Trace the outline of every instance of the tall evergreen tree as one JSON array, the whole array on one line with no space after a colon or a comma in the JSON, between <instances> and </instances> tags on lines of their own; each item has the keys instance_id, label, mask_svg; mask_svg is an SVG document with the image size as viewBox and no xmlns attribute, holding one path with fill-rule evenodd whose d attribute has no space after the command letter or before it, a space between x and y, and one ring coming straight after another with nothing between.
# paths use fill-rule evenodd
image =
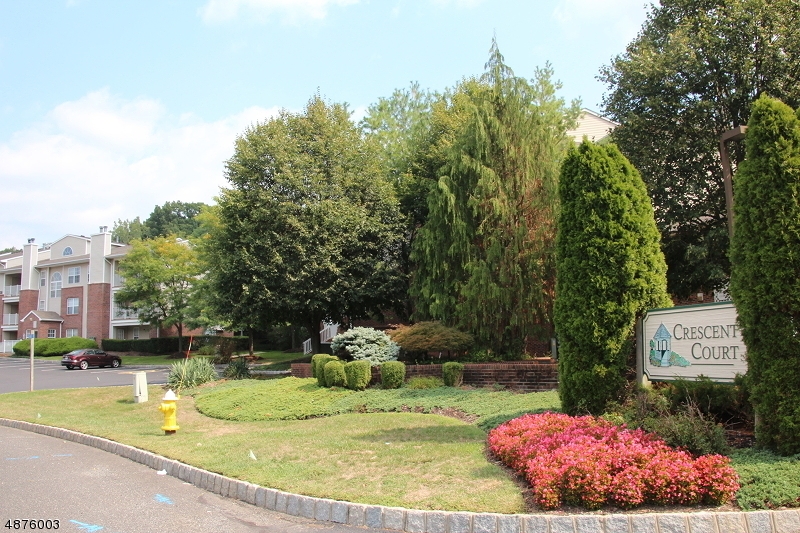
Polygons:
<instances>
[{"instance_id":1,"label":"tall evergreen tree","mask_svg":"<svg viewBox=\"0 0 800 533\"><path fill-rule=\"evenodd\" d=\"M731 293L736 306L744 340L747 347L748 374L753 382L752 399L757 415L756 435L758 442L783 454L800 453L800 120L790 107L777 100L762 96L753 106L746 139L746 158L736 175L735 230L732 245Z\"/></svg>"},{"instance_id":2,"label":"tall evergreen tree","mask_svg":"<svg viewBox=\"0 0 800 533\"><path fill-rule=\"evenodd\" d=\"M559 86L551 81L552 69L548 66L538 71L531 82L515 76L505 63L494 39L485 73L479 80L464 81L452 98L452 106L457 116L458 127L446 152L437 185L429 195L427 219L415 243L413 257L419 265L413 287L420 316L430 316L474 333L479 342L500 352L519 351L526 339L549 334L555 277L554 246L557 197L556 187L559 164L571 141L565 133L574 123L579 111L577 103L568 108L555 94Z\"/></svg>"},{"instance_id":3,"label":"tall evergreen tree","mask_svg":"<svg viewBox=\"0 0 800 533\"><path fill-rule=\"evenodd\" d=\"M624 387L636 317L649 308L672 306L666 287L666 266L649 198L640 175L614 144L596 145L585 139L580 146L571 150L563 164L559 185L561 209L557 242L557 280L555 310L555 327L560 342L559 357L559 393L564 411L571 414L585 413L600 414L609 400L616 399Z\"/></svg>"}]
</instances>

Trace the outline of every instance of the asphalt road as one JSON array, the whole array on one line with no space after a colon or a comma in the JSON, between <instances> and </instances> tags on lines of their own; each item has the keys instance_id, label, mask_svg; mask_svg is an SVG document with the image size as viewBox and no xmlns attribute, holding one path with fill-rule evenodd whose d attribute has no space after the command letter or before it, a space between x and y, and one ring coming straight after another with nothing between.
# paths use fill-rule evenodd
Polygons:
<instances>
[{"instance_id":1,"label":"asphalt road","mask_svg":"<svg viewBox=\"0 0 800 533\"><path fill-rule=\"evenodd\" d=\"M238 501L212 494L170 476L160 475L148 467L91 447L51 437L0 426L0 530L14 531L14 520L34 519L54 529L58 520L58 531L71 532L135 533L177 533L181 532L216 533L357 533L385 531L318 522L273 512ZM11 519L11 529L5 529Z\"/></svg>"},{"instance_id":2,"label":"asphalt road","mask_svg":"<svg viewBox=\"0 0 800 533\"><path fill-rule=\"evenodd\" d=\"M68 370L60 365L60 358L46 359L37 358L34 362L34 390L107 386L133 385L135 372L146 371L148 384L166 384L168 369L164 368L155 369L142 367L98 368L93 367L86 370ZM30 366L29 359L22 358L0 357L0 393L26 391L30 390Z\"/></svg>"}]
</instances>

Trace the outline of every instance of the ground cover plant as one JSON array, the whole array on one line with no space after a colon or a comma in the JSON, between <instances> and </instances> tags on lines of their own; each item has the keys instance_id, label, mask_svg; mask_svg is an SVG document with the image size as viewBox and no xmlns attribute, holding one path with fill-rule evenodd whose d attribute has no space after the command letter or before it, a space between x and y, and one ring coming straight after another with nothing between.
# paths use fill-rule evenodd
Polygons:
<instances>
[{"instance_id":1,"label":"ground cover plant","mask_svg":"<svg viewBox=\"0 0 800 533\"><path fill-rule=\"evenodd\" d=\"M357 412L378 411L389 412L409 410L427 413L450 409L463 413L464 418L475 421L478 427L488 429L525 413L556 409L559 405L557 393L553 391L531 394L520 394L509 391L493 391L486 389L467 390L450 387L427 389L371 389L364 391L319 387L314 378L289 378L267 381L246 380L228 383L220 383L192 391L198 410L207 416L223 419L243 421L292 420Z\"/></svg>"},{"instance_id":2,"label":"ground cover plant","mask_svg":"<svg viewBox=\"0 0 800 533\"><path fill-rule=\"evenodd\" d=\"M640 430L629 430L600 418L589 416L574 417L559 413L528 414L493 429L488 436L490 452L530 482L534 503L546 509L554 509L566 504L595 509L605 505L628 508L644 504L669 505L722 504L732 500L739 487L737 472L730 466L730 459L720 455L706 455L695 458L686 451L671 448L654 435Z\"/></svg>"}]
</instances>

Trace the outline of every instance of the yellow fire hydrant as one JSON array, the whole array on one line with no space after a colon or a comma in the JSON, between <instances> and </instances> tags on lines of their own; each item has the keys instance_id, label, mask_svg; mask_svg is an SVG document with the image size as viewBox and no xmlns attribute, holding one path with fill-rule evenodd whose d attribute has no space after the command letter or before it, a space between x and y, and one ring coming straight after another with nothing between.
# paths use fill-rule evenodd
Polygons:
<instances>
[{"instance_id":1,"label":"yellow fire hydrant","mask_svg":"<svg viewBox=\"0 0 800 533\"><path fill-rule=\"evenodd\" d=\"M167 436L173 434L180 428L177 424L177 406L176 402L178 398L172 390L168 390L163 399L161 404L158 408L164 415L164 423L161 428Z\"/></svg>"}]
</instances>

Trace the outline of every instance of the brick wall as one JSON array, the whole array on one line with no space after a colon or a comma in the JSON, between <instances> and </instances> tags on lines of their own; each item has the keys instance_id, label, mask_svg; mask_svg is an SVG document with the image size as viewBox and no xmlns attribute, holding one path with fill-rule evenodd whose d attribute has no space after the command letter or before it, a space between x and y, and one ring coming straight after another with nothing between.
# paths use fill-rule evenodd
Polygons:
<instances>
[{"instance_id":1,"label":"brick wall","mask_svg":"<svg viewBox=\"0 0 800 533\"><path fill-rule=\"evenodd\" d=\"M84 306L88 304L83 296L83 287L77 285L77 287L62 288L61 304L61 308L59 312L64 321L57 336L62 337L66 335L66 329L71 328L77 329L79 333L82 332L82 321ZM77 314L67 314L67 303L69 298L78 298L79 305Z\"/></svg>"},{"instance_id":2,"label":"brick wall","mask_svg":"<svg viewBox=\"0 0 800 533\"><path fill-rule=\"evenodd\" d=\"M21 290L19 297L19 316L20 322L18 328L18 339L23 339L25 336L25 331L26 327L30 327L29 323L21 323L22 319L31 311L38 309L39 290ZM46 337L47 332L45 328L44 332Z\"/></svg>"},{"instance_id":3,"label":"brick wall","mask_svg":"<svg viewBox=\"0 0 800 533\"><path fill-rule=\"evenodd\" d=\"M111 285L108 283L92 283L88 285L86 302L82 302L82 305L87 305L87 331L86 336L89 338L93 337L99 341L110 337L110 330Z\"/></svg>"},{"instance_id":4,"label":"brick wall","mask_svg":"<svg viewBox=\"0 0 800 533\"><path fill-rule=\"evenodd\" d=\"M527 392L557 389L558 383L557 363L549 360L540 362L520 361L501 363L466 363L464 373L464 384L479 387L486 387L498 384L510 389ZM425 376L442 377L442 365L406 365L406 378ZM311 365L307 363L293 363L291 367L292 377L311 377ZM380 371L378 367L373 367L373 383L380 383Z\"/></svg>"}]
</instances>

